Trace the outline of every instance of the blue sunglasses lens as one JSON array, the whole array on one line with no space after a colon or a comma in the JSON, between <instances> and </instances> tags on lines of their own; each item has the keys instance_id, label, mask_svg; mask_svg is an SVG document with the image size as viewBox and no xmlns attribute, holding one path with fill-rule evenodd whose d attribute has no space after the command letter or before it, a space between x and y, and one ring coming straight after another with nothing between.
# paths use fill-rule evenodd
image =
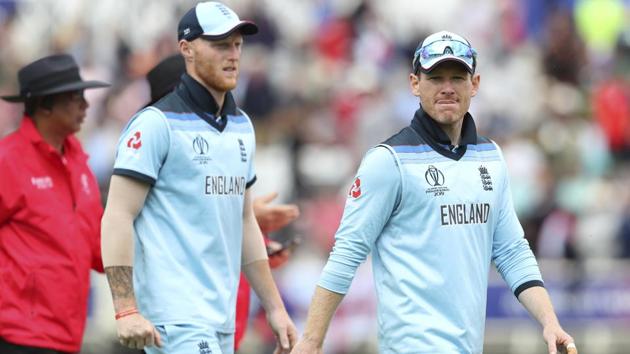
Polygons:
<instances>
[{"instance_id":1,"label":"blue sunglasses lens","mask_svg":"<svg viewBox=\"0 0 630 354\"><path fill-rule=\"evenodd\" d=\"M436 41L424 46L416 51L414 57L414 68L417 72L418 67L429 68L442 57L446 55L449 55L457 57L463 60L471 68L473 68L476 53L474 49L467 44L459 41L449 40L442 40L440 41Z\"/></svg>"}]
</instances>

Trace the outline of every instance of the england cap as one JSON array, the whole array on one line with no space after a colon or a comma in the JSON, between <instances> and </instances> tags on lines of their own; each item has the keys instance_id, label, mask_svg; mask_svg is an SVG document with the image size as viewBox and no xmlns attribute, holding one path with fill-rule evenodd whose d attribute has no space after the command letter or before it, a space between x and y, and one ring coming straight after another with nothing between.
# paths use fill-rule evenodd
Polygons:
<instances>
[{"instance_id":1,"label":"england cap","mask_svg":"<svg viewBox=\"0 0 630 354\"><path fill-rule=\"evenodd\" d=\"M414 54L412 64L414 72L421 71L426 73L429 72L442 62L449 61L455 61L464 65L471 74L475 72L477 56L477 53L468 40L454 33L446 31L441 31L432 34L425 38L418 46Z\"/></svg>"},{"instance_id":2,"label":"england cap","mask_svg":"<svg viewBox=\"0 0 630 354\"><path fill-rule=\"evenodd\" d=\"M258 27L254 22L241 20L235 12L225 5L219 2L201 2L187 12L180 20L178 26L178 41L183 40L191 41L201 36L206 36L213 40L219 40L227 37L237 30L244 35L252 35L258 33Z\"/></svg>"}]
</instances>

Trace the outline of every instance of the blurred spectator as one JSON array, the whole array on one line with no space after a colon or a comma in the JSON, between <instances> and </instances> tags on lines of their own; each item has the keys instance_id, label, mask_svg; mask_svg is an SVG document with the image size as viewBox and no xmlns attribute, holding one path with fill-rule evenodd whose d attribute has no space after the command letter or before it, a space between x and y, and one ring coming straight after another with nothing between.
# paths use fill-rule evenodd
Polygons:
<instances>
[{"instance_id":1,"label":"blurred spectator","mask_svg":"<svg viewBox=\"0 0 630 354\"><path fill-rule=\"evenodd\" d=\"M617 156L626 160L630 159L630 64L630 32L624 32L619 38L616 46L613 65L611 74L603 80L595 87L592 98L595 118L603 130L608 140L608 144L610 148Z\"/></svg>"},{"instance_id":2,"label":"blurred spectator","mask_svg":"<svg viewBox=\"0 0 630 354\"><path fill-rule=\"evenodd\" d=\"M580 72L584 69L586 62L585 49L583 44L576 32L571 12L567 10L555 10L548 17L549 24L545 27L543 60L545 71L549 76L557 80L574 85L578 85L580 81Z\"/></svg>"}]
</instances>

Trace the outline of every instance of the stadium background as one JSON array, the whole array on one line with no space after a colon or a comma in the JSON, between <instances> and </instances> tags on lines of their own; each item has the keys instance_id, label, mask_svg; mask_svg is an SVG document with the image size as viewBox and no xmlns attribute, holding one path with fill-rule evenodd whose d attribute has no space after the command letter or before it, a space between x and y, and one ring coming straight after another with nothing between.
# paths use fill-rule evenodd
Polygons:
<instances>
[{"instance_id":1,"label":"stadium background","mask_svg":"<svg viewBox=\"0 0 630 354\"><path fill-rule=\"evenodd\" d=\"M327 256L353 174L364 151L407 124L418 104L409 92L407 80L413 48L427 33L447 29L467 36L478 51L482 85L470 108L482 133L501 143L510 169L515 205L565 328L575 337L582 354L630 352L630 100L630 0L387 0L225 0L243 18L256 20L262 33L247 40L242 59L240 84L235 93L237 100L254 119L258 137L256 194L279 190L281 201L297 202L303 215L291 229L271 237L282 238L300 234L302 242L287 265L274 274L290 311L300 331L316 281ZM69 51L80 63L84 79L102 79L114 84L110 90L90 90L85 93L91 106L79 137L91 156L90 163L105 193L112 166L117 137L128 118L148 101L148 86L142 77L157 61L176 51L175 27L179 17L195 3L189 0L0 0L0 94L17 92L16 72L22 65L47 54ZM325 353L376 353L375 301L369 266L361 266L351 289L335 317L326 342ZM544 353L539 327L527 316L494 271L490 281L485 353ZM89 320L83 353L124 353L116 343L112 304L104 276L94 273ZM269 353L270 333L255 305L251 325L241 353ZM0 137L16 128L21 116L21 107L0 101Z\"/></svg>"}]
</instances>

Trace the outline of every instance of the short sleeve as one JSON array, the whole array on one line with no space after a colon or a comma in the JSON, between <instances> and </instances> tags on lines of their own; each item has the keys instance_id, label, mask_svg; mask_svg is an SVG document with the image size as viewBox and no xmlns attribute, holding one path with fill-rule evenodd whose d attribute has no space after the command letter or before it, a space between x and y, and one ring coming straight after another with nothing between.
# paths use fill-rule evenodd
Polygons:
<instances>
[{"instance_id":1,"label":"short sleeve","mask_svg":"<svg viewBox=\"0 0 630 354\"><path fill-rule=\"evenodd\" d=\"M246 188L250 188L256 181L257 179L255 167L256 142L255 134L255 130L253 125L251 119L247 113L239 109L239 112L246 118L248 123L251 130L251 139L249 144L246 149L249 153L247 179Z\"/></svg>"},{"instance_id":2,"label":"short sleeve","mask_svg":"<svg viewBox=\"0 0 630 354\"><path fill-rule=\"evenodd\" d=\"M168 123L163 113L154 107L150 107L143 110L136 115L132 119L124 130L118 143L116 158L114 166L114 174L132 177L153 185L157 179L159 171L168 153L170 142L170 131Z\"/></svg>"},{"instance_id":3,"label":"short sleeve","mask_svg":"<svg viewBox=\"0 0 630 354\"><path fill-rule=\"evenodd\" d=\"M247 181L247 188L251 187L256 181L255 163L254 164L255 159L256 145L255 139L252 139L251 150L251 156L249 160L249 167Z\"/></svg>"}]
</instances>

